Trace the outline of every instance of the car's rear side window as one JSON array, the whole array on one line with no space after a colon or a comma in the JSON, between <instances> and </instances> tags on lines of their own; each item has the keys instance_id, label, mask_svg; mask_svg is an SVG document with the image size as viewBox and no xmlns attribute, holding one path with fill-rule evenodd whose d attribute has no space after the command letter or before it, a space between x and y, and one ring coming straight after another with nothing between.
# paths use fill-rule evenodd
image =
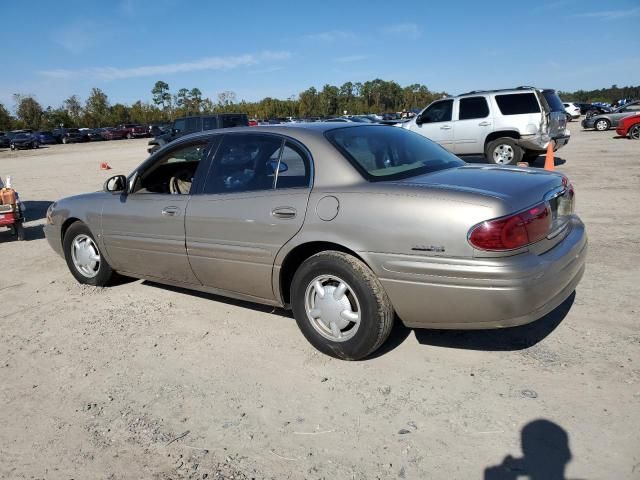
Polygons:
<instances>
[{"instance_id":1,"label":"car's rear side window","mask_svg":"<svg viewBox=\"0 0 640 480\"><path fill-rule=\"evenodd\" d=\"M540 113L540 107L537 99L534 93L519 93L515 94L510 94L496 95L495 98L502 115L514 115L536 113Z\"/></svg>"},{"instance_id":2,"label":"car's rear side window","mask_svg":"<svg viewBox=\"0 0 640 480\"><path fill-rule=\"evenodd\" d=\"M459 106L459 120L486 118L489 114L489 108L486 99L483 97L469 97L460 99Z\"/></svg>"},{"instance_id":3,"label":"car's rear side window","mask_svg":"<svg viewBox=\"0 0 640 480\"><path fill-rule=\"evenodd\" d=\"M338 128L324 132L327 138L354 166L369 181L391 180L410 177L464 165L464 162L440 146L421 135L402 128L387 126L364 125L355 127Z\"/></svg>"},{"instance_id":4,"label":"car's rear side window","mask_svg":"<svg viewBox=\"0 0 640 480\"><path fill-rule=\"evenodd\" d=\"M308 187L310 182L310 162L308 157L303 150L296 145L290 142L286 142L279 160L278 172L276 182L276 189Z\"/></svg>"}]
</instances>

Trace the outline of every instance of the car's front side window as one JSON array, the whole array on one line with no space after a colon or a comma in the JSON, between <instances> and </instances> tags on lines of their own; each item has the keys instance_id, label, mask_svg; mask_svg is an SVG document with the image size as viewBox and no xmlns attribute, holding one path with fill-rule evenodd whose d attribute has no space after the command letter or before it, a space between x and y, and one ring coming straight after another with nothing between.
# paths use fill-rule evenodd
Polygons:
<instances>
[{"instance_id":1,"label":"car's front side window","mask_svg":"<svg viewBox=\"0 0 640 480\"><path fill-rule=\"evenodd\" d=\"M205 182L203 193L210 194L235 193L273 189L277 163L283 143L282 138L273 135L259 134L229 134L224 136L223 140L216 153L211 170Z\"/></svg>"},{"instance_id":2,"label":"car's front side window","mask_svg":"<svg viewBox=\"0 0 640 480\"><path fill-rule=\"evenodd\" d=\"M422 113L421 118L421 123L435 123L440 122L451 121L452 117L453 104L453 100L451 99L449 100L445 100L435 103L430 106Z\"/></svg>"},{"instance_id":3,"label":"car's front side window","mask_svg":"<svg viewBox=\"0 0 640 480\"><path fill-rule=\"evenodd\" d=\"M141 194L190 194L196 170L199 164L205 158L208 141L200 141L183 146L174 149L162 156L137 177L132 193Z\"/></svg>"}]
</instances>

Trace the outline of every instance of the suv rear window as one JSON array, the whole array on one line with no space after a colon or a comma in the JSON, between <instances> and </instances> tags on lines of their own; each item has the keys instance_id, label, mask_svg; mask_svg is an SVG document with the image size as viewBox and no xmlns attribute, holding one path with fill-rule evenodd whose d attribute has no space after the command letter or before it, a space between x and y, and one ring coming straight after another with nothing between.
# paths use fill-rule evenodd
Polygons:
<instances>
[{"instance_id":1,"label":"suv rear window","mask_svg":"<svg viewBox=\"0 0 640 480\"><path fill-rule=\"evenodd\" d=\"M502 115L514 115L536 113L540 113L540 108L535 93L519 93L517 94L510 94L496 95L495 98Z\"/></svg>"},{"instance_id":2,"label":"suv rear window","mask_svg":"<svg viewBox=\"0 0 640 480\"><path fill-rule=\"evenodd\" d=\"M241 126L248 126L248 119L246 115L225 115L221 117L221 128L229 128Z\"/></svg>"},{"instance_id":3,"label":"suv rear window","mask_svg":"<svg viewBox=\"0 0 640 480\"><path fill-rule=\"evenodd\" d=\"M406 178L464 165L464 162L437 144L416 133L404 129L385 126L367 125L337 128L325 132L326 137L354 166L368 181L379 181Z\"/></svg>"}]
</instances>

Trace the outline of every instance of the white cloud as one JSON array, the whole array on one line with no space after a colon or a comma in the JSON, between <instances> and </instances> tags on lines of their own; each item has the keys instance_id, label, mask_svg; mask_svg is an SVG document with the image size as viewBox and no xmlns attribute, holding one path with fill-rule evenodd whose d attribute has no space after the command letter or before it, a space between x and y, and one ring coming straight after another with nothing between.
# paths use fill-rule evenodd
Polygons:
<instances>
[{"instance_id":1,"label":"white cloud","mask_svg":"<svg viewBox=\"0 0 640 480\"><path fill-rule=\"evenodd\" d=\"M624 10L613 10L592 12L588 12L574 15L580 17L591 18L595 18L603 20L617 20L625 18L635 17L640 16L640 7Z\"/></svg>"},{"instance_id":2,"label":"white cloud","mask_svg":"<svg viewBox=\"0 0 640 480\"><path fill-rule=\"evenodd\" d=\"M351 63L355 62L362 61L368 58L368 56L364 55L352 55L350 56L338 57L334 59L336 61L334 62L343 63Z\"/></svg>"},{"instance_id":3,"label":"white cloud","mask_svg":"<svg viewBox=\"0 0 640 480\"><path fill-rule=\"evenodd\" d=\"M351 39L355 37L354 33L348 31L334 30L329 31L311 34L305 35L304 39L319 42L323 42L328 43L343 40Z\"/></svg>"},{"instance_id":4,"label":"white cloud","mask_svg":"<svg viewBox=\"0 0 640 480\"><path fill-rule=\"evenodd\" d=\"M396 35L415 40L419 38L422 34L422 32L418 25L414 23L400 23L386 26L382 28L382 32L389 35Z\"/></svg>"},{"instance_id":5,"label":"white cloud","mask_svg":"<svg viewBox=\"0 0 640 480\"><path fill-rule=\"evenodd\" d=\"M50 78L64 79L82 77L94 78L104 80L116 80L140 77L166 75L198 71L214 70L223 71L236 69L242 67L257 65L266 62L285 60L290 57L290 53L285 51L266 51L256 54L248 54L237 56L229 56L207 57L189 62L121 68L117 67L94 67L77 70L58 69L39 71L40 75Z\"/></svg>"}]
</instances>

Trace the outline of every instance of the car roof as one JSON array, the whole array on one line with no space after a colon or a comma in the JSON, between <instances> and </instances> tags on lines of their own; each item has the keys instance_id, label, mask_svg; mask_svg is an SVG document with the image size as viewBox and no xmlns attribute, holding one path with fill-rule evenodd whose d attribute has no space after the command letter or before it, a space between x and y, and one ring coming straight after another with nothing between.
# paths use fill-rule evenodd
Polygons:
<instances>
[{"instance_id":1,"label":"car roof","mask_svg":"<svg viewBox=\"0 0 640 480\"><path fill-rule=\"evenodd\" d=\"M472 96L486 94L500 93L504 94L513 93L521 93L533 91L551 91L555 89L539 88L531 86L519 86L519 87L504 89L482 90L476 90L460 94L449 98L455 98L467 96Z\"/></svg>"}]
</instances>

